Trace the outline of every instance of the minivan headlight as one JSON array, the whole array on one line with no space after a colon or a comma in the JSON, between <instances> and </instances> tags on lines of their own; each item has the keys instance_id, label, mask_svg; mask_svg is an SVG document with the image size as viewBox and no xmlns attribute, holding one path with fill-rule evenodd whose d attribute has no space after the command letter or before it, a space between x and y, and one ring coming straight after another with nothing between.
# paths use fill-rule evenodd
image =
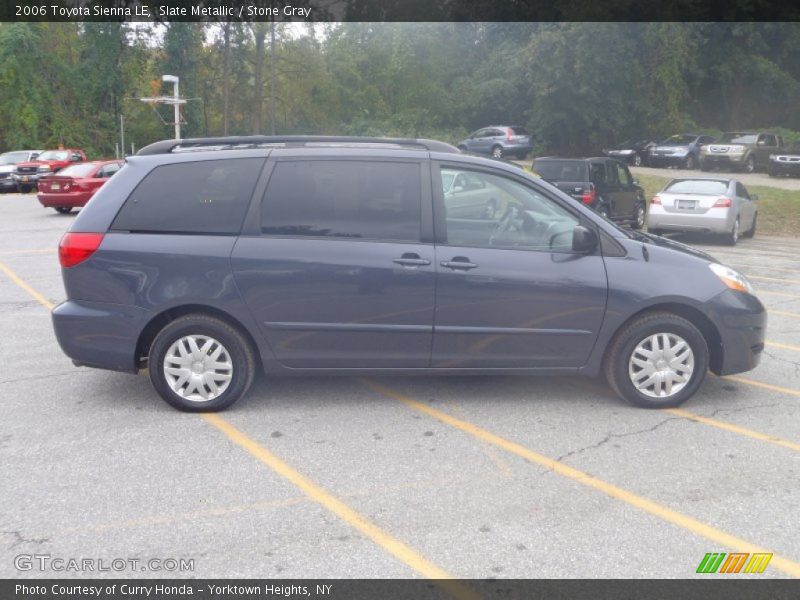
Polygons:
<instances>
[{"instance_id":1,"label":"minivan headlight","mask_svg":"<svg viewBox=\"0 0 800 600\"><path fill-rule=\"evenodd\" d=\"M754 294L754 288L744 275L733 269L724 265L717 263L710 263L709 267L719 278L726 286L733 290L747 293Z\"/></svg>"}]
</instances>

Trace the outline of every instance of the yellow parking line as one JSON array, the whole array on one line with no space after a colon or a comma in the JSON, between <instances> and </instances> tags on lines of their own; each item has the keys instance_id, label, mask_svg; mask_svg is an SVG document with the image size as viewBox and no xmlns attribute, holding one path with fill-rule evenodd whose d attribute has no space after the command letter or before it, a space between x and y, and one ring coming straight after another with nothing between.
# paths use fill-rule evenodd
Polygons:
<instances>
[{"instance_id":1,"label":"yellow parking line","mask_svg":"<svg viewBox=\"0 0 800 600\"><path fill-rule=\"evenodd\" d=\"M780 438L714 419L700 415L682 409L672 408L663 410L666 412L697 422L752 438L757 440L764 441L796 451L800 452L800 444L791 442Z\"/></svg>"},{"instance_id":2,"label":"yellow parking line","mask_svg":"<svg viewBox=\"0 0 800 600\"><path fill-rule=\"evenodd\" d=\"M737 382L778 392L800 397L800 390L796 390L779 386L761 382L737 376L727 375L721 378Z\"/></svg>"},{"instance_id":3,"label":"yellow parking line","mask_svg":"<svg viewBox=\"0 0 800 600\"><path fill-rule=\"evenodd\" d=\"M18 275L2 262L0 262L0 269L16 284L24 290L42 305L50 311L55 305L24 281Z\"/></svg>"},{"instance_id":4,"label":"yellow parking line","mask_svg":"<svg viewBox=\"0 0 800 600\"><path fill-rule=\"evenodd\" d=\"M53 254L54 256L57 254L57 250L53 247L49 248L45 248L25 250L8 251L4 251L0 252L0 256L18 256L40 254Z\"/></svg>"},{"instance_id":5,"label":"yellow parking line","mask_svg":"<svg viewBox=\"0 0 800 600\"><path fill-rule=\"evenodd\" d=\"M795 318L800 318L800 313L772 309L768 309L768 314L773 314Z\"/></svg>"},{"instance_id":6,"label":"yellow parking line","mask_svg":"<svg viewBox=\"0 0 800 600\"><path fill-rule=\"evenodd\" d=\"M781 292L777 292L759 289L756 292L756 296L775 296L782 297L795 298L800 299L800 295Z\"/></svg>"},{"instance_id":7,"label":"yellow parking line","mask_svg":"<svg viewBox=\"0 0 800 600\"><path fill-rule=\"evenodd\" d=\"M364 380L365 385L377 392L401 402L413 410L427 415L445 424L455 428L477 439L496 446L510 453L540 465L556 473L644 511L661 519L715 543L734 549L738 552L757 553L769 553L769 551L660 504L611 484L501 437L469 422L457 418L374 382ZM795 577L800 577L800 563L778 555L774 555L772 564L782 571Z\"/></svg>"},{"instance_id":8,"label":"yellow parking line","mask_svg":"<svg viewBox=\"0 0 800 600\"><path fill-rule=\"evenodd\" d=\"M293 484L312 500L318 503L360 532L415 571L430 579L452 580L453 576L423 557L406 544L380 528L290 466L268 450L257 443L217 414L202 414L205 420L223 433L233 442L241 447L262 463ZM458 598L479 598L475 592L462 584L454 581L443 581L438 583L449 593Z\"/></svg>"},{"instance_id":9,"label":"yellow parking line","mask_svg":"<svg viewBox=\"0 0 800 600\"><path fill-rule=\"evenodd\" d=\"M457 599L476 600L481 597L473 590L456 581L450 574L426 559L405 543L389 534L362 516L343 502L326 491L220 417L214 414L202 414L202 418L222 432L230 439L264 464L299 488L304 494L336 515L411 568L427 578L441 580L435 584ZM4 264L0 261L0 268L11 280L22 288L47 309L51 309L54 305L29 285Z\"/></svg>"},{"instance_id":10,"label":"yellow parking line","mask_svg":"<svg viewBox=\"0 0 800 600\"><path fill-rule=\"evenodd\" d=\"M800 284L800 280L792 279L780 278L761 276L751 275L747 275L747 278L756 280L771 281L779 282L793 284Z\"/></svg>"},{"instance_id":11,"label":"yellow parking line","mask_svg":"<svg viewBox=\"0 0 800 600\"><path fill-rule=\"evenodd\" d=\"M771 341L765 341L766 346L779 348L796 351L800 351L800 346L799 346Z\"/></svg>"}]
</instances>

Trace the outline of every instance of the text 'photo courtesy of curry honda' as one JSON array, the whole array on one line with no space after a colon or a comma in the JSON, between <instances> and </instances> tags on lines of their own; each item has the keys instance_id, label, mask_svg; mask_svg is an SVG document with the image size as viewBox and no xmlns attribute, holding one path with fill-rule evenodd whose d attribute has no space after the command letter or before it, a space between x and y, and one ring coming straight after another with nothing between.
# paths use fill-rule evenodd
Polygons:
<instances>
[{"instance_id":1,"label":"text 'photo courtesy of curry honda'","mask_svg":"<svg viewBox=\"0 0 800 600\"><path fill-rule=\"evenodd\" d=\"M764 348L766 312L746 277L702 252L662 237L623 229L545 181L499 161L464 154L449 144L432 140L301 136L257 136L161 141L139 150L94 196L61 239L59 253L67 299L51 311L59 345L76 364L133 373L146 367L155 390L171 405L186 411L218 411L245 395L258 371L266 376L324 374L603 374L620 397L638 406L656 408L679 405L697 392L708 370L722 375L754 369Z\"/></svg>"}]
</instances>

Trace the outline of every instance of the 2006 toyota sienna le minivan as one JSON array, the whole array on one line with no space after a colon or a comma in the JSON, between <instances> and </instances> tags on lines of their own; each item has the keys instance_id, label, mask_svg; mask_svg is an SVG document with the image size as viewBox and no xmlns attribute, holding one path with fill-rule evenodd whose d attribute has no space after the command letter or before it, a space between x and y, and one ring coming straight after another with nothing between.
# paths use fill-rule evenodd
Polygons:
<instances>
[{"instance_id":1,"label":"2006 toyota sienna le minivan","mask_svg":"<svg viewBox=\"0 0 800 600\"><path fill-rule=\"evenodd\" d=\"M674 406L693 396L708 369L722 375L755 368L763 348L767 314L745 277L706 254L663 238L621 229L548 184L499 161L464 155L443 142L403 139L257 136L158 142L140 150L83 209L61 241L59 251L67 299L52 310L58 343L75 364L134 373L146 366L155 389L171 405L187 411L217 411L230 405L247 391L259 367L269 375L292 374L604 374L615 392L642 408ZM462 206L458 193L494 210L450 210ZM470 190L444 190L443 183L463 174Z\"/></svg>"}]
</instances>

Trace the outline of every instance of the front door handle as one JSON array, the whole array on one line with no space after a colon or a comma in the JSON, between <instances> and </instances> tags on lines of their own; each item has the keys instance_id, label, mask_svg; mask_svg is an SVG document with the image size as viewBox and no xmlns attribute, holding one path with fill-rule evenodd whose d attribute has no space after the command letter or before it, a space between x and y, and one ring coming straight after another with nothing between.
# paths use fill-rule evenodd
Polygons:
<instances>
[{"instance_id":1,"label":"front door handle","mask_svg":"<svg viewBox=\"0 0 800 600\"><path fill-rule=\"evenodd\" d=\"M398 264L404 266L426 266L431 264L430 260L421 258L418 254L414 253L405 253L399 258L394 258L392 263Z\"/></svg>"},{"instance_id":2,"label":"front door handle","mask_svg":"<svg viewBox=\"0 0 800 600\"><path fill-rule=\"evenodd\" d=\"M466 257L458 256L449 261L441 261L440 264L443 267L452 269L457 270L468 270L473 269L478 267L478 265L472 262Z\"/></svg>"}]
</instances>

